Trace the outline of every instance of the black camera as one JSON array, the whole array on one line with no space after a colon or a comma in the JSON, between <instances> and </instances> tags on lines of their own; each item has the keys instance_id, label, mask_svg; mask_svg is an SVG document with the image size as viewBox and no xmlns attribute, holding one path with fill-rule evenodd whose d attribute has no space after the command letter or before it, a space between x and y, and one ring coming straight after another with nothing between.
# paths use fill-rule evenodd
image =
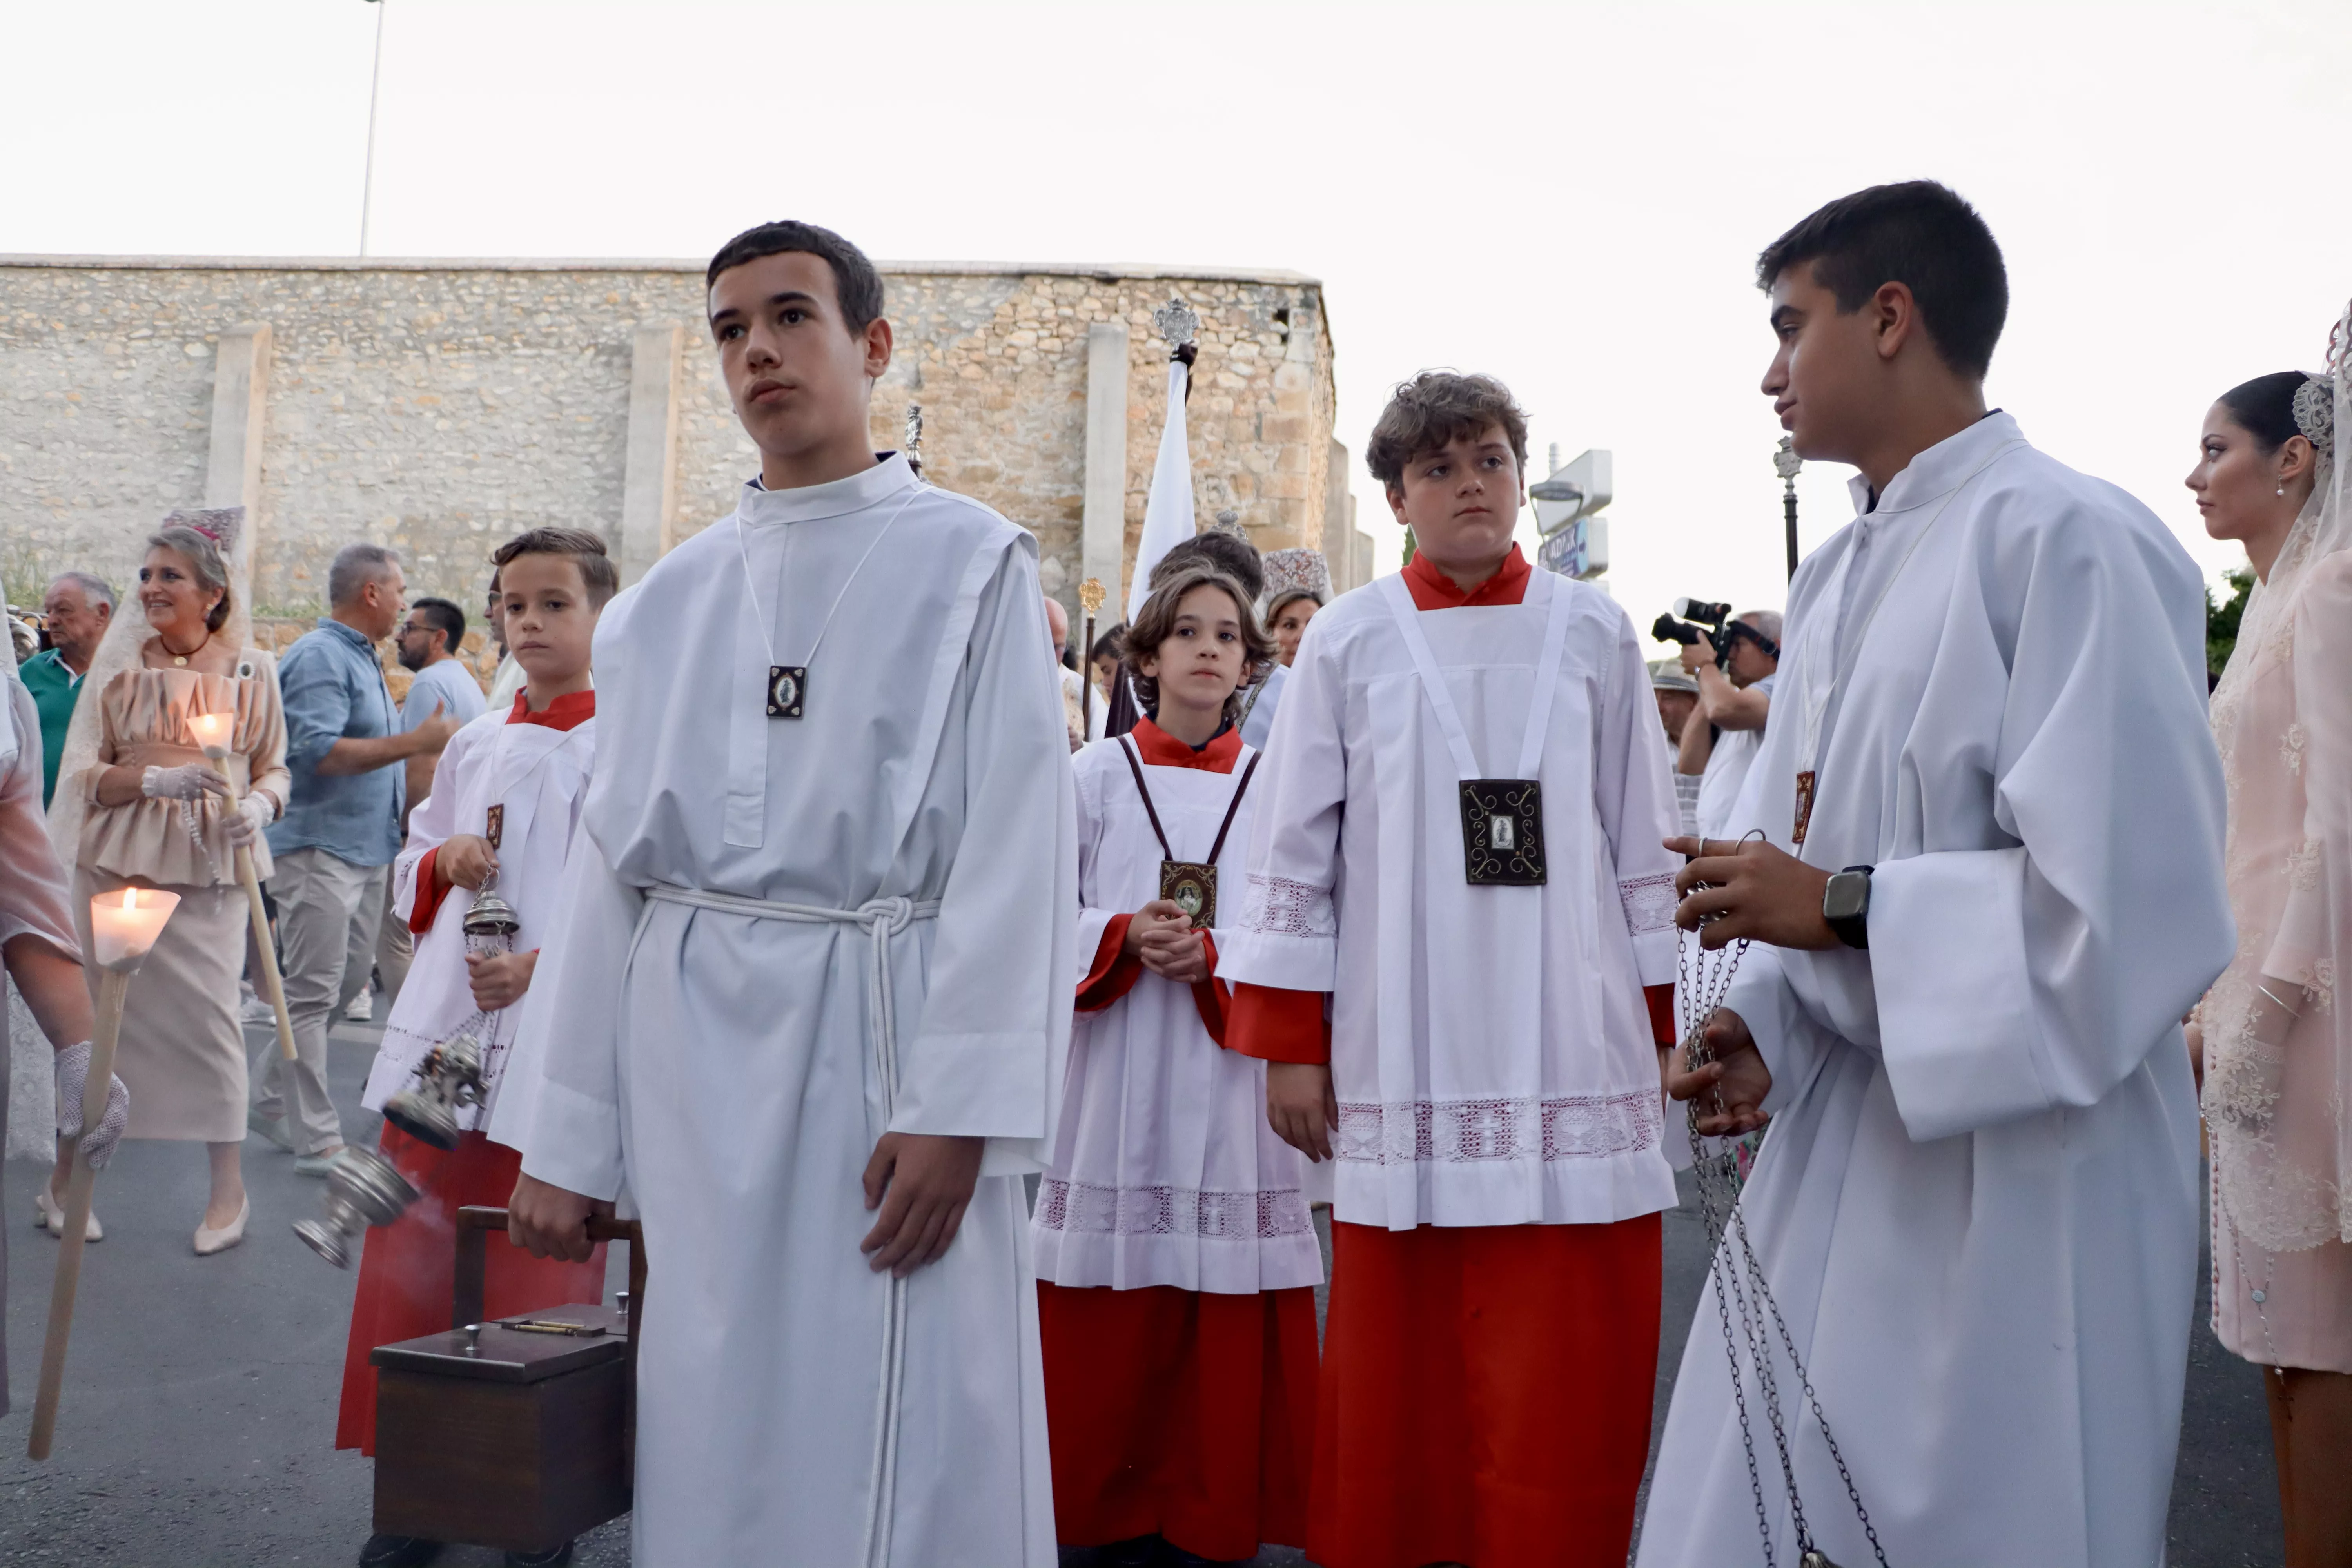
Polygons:
<instances>
[{"instance_id":1,"label":"black camera","mask_svg":"<svg viewBox=\"0 0 2352 1568\"><path fill-rule=\"evenodd\" d=\"M1704 641L1709 646L1719 667L1727 665L1734 641L1743 636L1756 642L1768 656L1778 658L1779 646L1752 626L1732 619L1732 605L1727 602L1709 602L1685 597L1676 599L1673 613L1661 615L1653 625L1652 635L1655 640L1690 646Z\"/></svg>"}]
</instances>

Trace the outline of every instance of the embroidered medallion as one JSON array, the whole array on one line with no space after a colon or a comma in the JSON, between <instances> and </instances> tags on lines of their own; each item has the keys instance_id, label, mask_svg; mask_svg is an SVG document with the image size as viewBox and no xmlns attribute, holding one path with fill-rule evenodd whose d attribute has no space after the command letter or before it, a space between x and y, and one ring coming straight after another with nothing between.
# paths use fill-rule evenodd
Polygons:
<instances>
[{"instance_id":1,"label":"embroidered medallion","mask_svg":"<svg viewBox=\"0 0 2352 1568\"><path fill-rule=\"evenodd\" d=\"M1176 903L1190 919L1194 930L1209 930L1216 924L1217 868L1212 864L1164 859L1160 868L1160 898Z\"/></svg>"},{"instance_id":2,"label":"embroidered medallion","mask_svg":"<svg viewBox=\"0 0 2352 1568\"><path fill-rule=\"evenodd\" d=\"M1814 770L1804 770L1796 775L1795 807L1792 832L1792 845L1801 847L1804 842L1814 801L1817 775Z\"/></svg>"},{"instance_id":3,"label":"embroidered medallion","mask_svg":"<svg viewBox=\"0 0 2352 1568\"><path fill-rule=\"evenodd\" d=\"M1547 881L1543 839L1540 783L1531 779L1478 779L1463 781L1460 784L1466 880L1472 885L1540 886Z\"/></svg>"},{"instance_id":4,"label":"embroidered medallion","mask_svg":"<svg viewBox=\"0 0 2352 1568\"><path fill-rule=\"evenodd\" d=\"M769 718L798 719L802 717L807 673L807 667L770 666L767 685L766 713Z\"/></svg>"},{"instance_id":5,"label":"embroidered medallion","mask_svg":"<svg viewBox=\"0 0 2352 1568\"><path fill-rule=\"evenodd\" d=\"M503 803L491 805L487 810L484 837L494 851L501 847L504 809Z\"/></svg>"}]
</instances>

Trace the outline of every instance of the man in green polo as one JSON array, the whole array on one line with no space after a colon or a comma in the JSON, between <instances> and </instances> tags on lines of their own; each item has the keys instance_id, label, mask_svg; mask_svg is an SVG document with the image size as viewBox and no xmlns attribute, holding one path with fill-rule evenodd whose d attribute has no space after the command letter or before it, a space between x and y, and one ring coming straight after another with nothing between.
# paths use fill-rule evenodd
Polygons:
<instances>
[{"instance_id":1,"label":"man in green polo","mask_svg":"<svg viewBox=\"0 0 2352 1568\"><path fill-rule=\"evenodd\" d=\"M106 633L114 609L114 593L103 580L89 573L68 572L55 579L45 593L43 613L49 647L26 662L18 672L35 700L39 717L43 749L43 806L47 809L53 796L67 734L84 679Z\"/></svg>"}]
</instances>

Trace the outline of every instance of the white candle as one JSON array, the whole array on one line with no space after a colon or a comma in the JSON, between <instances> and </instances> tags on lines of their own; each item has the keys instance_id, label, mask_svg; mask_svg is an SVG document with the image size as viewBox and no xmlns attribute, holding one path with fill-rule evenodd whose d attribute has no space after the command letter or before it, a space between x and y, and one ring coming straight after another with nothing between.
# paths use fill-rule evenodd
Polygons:
<instances>
[{"instance_id":1,"label":"white candle","mask_svg":"<svg viewBox=\"0 0 2352 1568\"><path fill-rule=\"evenodd\" d=\"M150 951L179 900L178 894L158 889L126 888L118 890L95 894L91 900L93 960L102 968L126 973L135 969Z\"/></svg>"},{"instance_id":2,"label":"white candle","mask_svg":"<svg viewBox=\"0 0 2352 1568\"><path fill-rule=\"evenodd\" d=\"M234 717L231 712L193 714L188 721L188 726L207 758L218 759L226 755Z\"/></svg>"}]
</instances>

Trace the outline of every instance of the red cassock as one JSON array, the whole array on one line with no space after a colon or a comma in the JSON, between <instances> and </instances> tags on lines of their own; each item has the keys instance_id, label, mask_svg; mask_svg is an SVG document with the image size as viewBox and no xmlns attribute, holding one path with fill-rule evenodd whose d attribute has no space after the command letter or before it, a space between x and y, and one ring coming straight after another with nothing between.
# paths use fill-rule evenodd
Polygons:
<instances>
[{"instance_id":1,"label":"red cassock","mask_svg":"<svg viewBox=\"0 0 2352 1568\"><path fill-rule=\"evenodd\" d=\"M1074 1287L1039 1280L1040 1320L1057 1536L1064 1546L1101 1545L1156 1533L1184 1551L1218 1562L1251 1559L1264 1542L1297 1543L1305 1541L1315 1428L1318 1352L1312 1286L1244 1291L1189 1289L1171 1285ZM1127 997L1146 973L1139 960L1122 953L1130 916L1111 918L1076 995L1081 1014L1102 1014ZM1196 752L1145 721L1131 737L1144 765L1231 774L1242 747L1230 729ZM1183 1028L1196 1014L1205 1048L1224 1062L1220 1071L1250 1068L1221 1051L1229 989L1206 978L1193 985ZM1247 1096L1248 1136L1262 1132L1263 1089L1252 1084ZM1056 1184L1040 1195L1041 1217L1052 1221ZM1301 1215L1294 1158L1281 1151ZM1203 931L1212 972L1215 942Z\"/></svg>"},{"instance_id":2,"label":"red cassock","mask_svg":"<svg viewBox=\"0 0 2352 1568\"><path fill-rule=\"evenodd\" d=\"M444 1152L386 1124L380 1148L423 1195L399 1221L367 1231L353 1308L334 1447L374 1454L376 1373L368 1358L375 1347L451 1329L455 1262L455 1216L462 1205L506 1206L520 1173L520 1152L476 1131L464 1132L457 1150ZM605 1248L600 1244L586 1263L538 1259L495 1234L486 1237L485 1316L508 1317L604 1299Z\"/></svg>"}]
</instances>

